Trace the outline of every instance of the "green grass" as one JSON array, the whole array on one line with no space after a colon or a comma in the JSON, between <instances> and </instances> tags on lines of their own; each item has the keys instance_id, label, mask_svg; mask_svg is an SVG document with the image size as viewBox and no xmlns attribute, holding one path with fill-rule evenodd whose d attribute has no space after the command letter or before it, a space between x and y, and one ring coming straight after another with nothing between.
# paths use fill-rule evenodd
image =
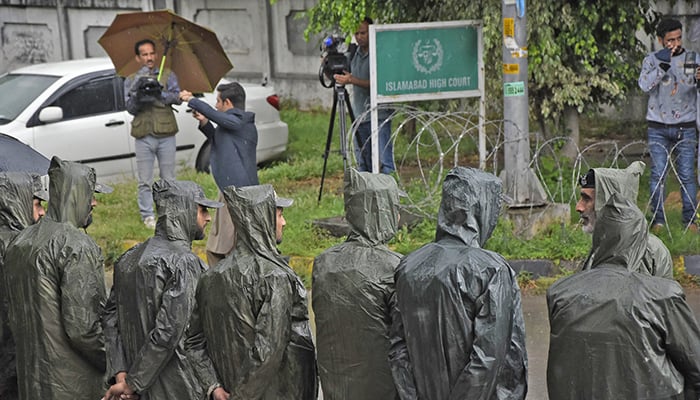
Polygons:
<instances>
[{"instance_id":1,"label":"green grass","mask_svg":"<svg viewBox=\"0 0 700 400\"><path fill-rule=\"evenodd\" d=\"M289 147L283 159L265 165L259 172L260 182L272 184L281 196L294 198L295 204L284 211L287 224L280 249L283 254L290 256L290 264L309 286L313 257L344 239L331 236L313 225L315 219L343 215L342 180L343 161L338 151L340 137L336 120L321 203L317 202L323 166L323 155L326 142L330 112L319 110L307 112L285 109L281 116L289 125ZM553 225L529 240L524 240L514 235L512 226L502 218L486 247L512 259L550 259L556 264L574 265L586 256L592 240L576 226L578 216L571 203L572 220L565 224ZM126 249L148 238L153 233L141 223L136 202L136 181L114 184L115 193L99 196L93 225L87 231L102 247L108 269ZM670 233L659 234L674 256L696 253L700 243L700 235L684 234L680 222L680 208L672 207L667 211ZM405 255L433 240L435 232L435 219L427 218L411 229L402 228L388 246ZM438 199L423 195L430 183L423 183L417 173L412 175L411 165L401 176L401 183L413 199L428 198L422 205L427 214L435 215ZM216 197L216 186L211 176L187 169L178 172L178 179L191 180L200 184L211 199ZM539 292L570 271L563 270L562 274L555 277L534 279L526 274L520 274L519 280L524 289ZM545 179L554 182L562 175L570 186L571 171L561 171L560 168L570 168L571 163L545 164ZM640 185L639 203L643 210L648 200L648 167ZM396 153L406 152L410 139L400 136L396 145ZM691 284L696 282L695 278L685 275L681 266L677 271L680 282ZM204 259L205 240L193 243L193 250ZM430 170L430 182L439 182L438 174L448 171ZM677 190L678 185L669 179L668 191Z\"/></svg>"}]
</instances>

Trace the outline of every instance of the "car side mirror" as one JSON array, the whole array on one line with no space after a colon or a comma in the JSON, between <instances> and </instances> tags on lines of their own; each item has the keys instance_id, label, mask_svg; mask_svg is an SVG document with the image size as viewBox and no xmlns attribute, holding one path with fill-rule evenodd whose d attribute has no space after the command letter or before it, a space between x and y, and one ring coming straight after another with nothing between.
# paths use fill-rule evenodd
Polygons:
<instances>
[{"instance_id":1,"label":"car side mirror","mask_svg":"<svg viewBox=\"0 0 700 400\"><path fill-rule=\"evenodd\" d=\"M61 107L55 106L49 106L42 109L39 114L39 120L43 123L50 123L62 120L63 118L63 111Z\"/></svg>"}]
</instances>

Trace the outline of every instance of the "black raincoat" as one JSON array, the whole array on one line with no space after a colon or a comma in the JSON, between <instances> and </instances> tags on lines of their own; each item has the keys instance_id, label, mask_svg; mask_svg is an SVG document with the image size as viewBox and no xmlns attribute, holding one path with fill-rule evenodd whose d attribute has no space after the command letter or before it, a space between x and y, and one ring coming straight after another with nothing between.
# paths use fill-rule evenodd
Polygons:
<instances>
[{"instance_id":1,"label":"black raincoat","mask_svg":"<svg viewBox=\"0 0 700 400\"><path fill-rule=\"evenodd\" d=\"M619 198L628 200L635 204L637 200L639 184L639 179L644 170L645 164L640 161L634 161L626 169L606 168L594 168L595 184L595 210L598 214L615 192L619 194ZM642 260L638 263L627 265L631 271L646 273L650 275L673 279L673 266L670 252L661 240L649 232ZM592 255L592 250L583 265L582 270L591 269Z\"/></svg>"},{"instance_id":2,"label":"black raincoat","mask_svg":"<svg viewBox=\"0 0 700 400\"><path fill-rule=\"evenodd\" d=\"M325 251L315 259L313 269L312 304L315 316L319 369L324 400L361 399L391 400L397 397L388 361L389 335L391 324L391 301L394 291L393 275L402 255L390 250L386 244L397 232L399 209L398 188L393 178L388 175L359 172L351 168L346 172L344 189L346 218L352 229L346 241Z\"/></svg>"},{"instance_id":3,"label":"black raincoat","mask_svg":"<svg viewBox=\"0 0 700 400\"><path fill-rule=\"evenodd\" d=\"M4 257L6 247L17 235L22 230L33 223L33 177L30 173L22 172L1 172L0 177L0 225L0 399L6 400L16 399L18 395L16 365L15 357L16 353L14 341L10 330L7 312L8 302L6 295L7 291L4 287L4 267L2 261Z\"/></svg>"},{"instance_id":4,"label":"black raincoat","mask_svg":"<svg viewBox=\"0 0 700 400\"><path fill-rule=\"evenodd\" d=\"M53 158L49 171L49 187L50 199L46 216L38 223L25 228L8 247L5 255L6 278L10 323L17 347L17 362L20 396L23 400L98 399L104 394L104 374L105 364L104 341L100 317L106 298L103 264L100 248L80 227L86 226L91 212L91 202L96 183L94 170L84 165Z\"/></svg>"},{"instance_id":5,"label":"black raincoat","mask_svg":"<svg viewBox=\"0 0 700 400\"><path fill-rule=\"evenodd\" d=\"M196 287L200 274L207 268L202 260L191 251L191 246L200 231L197 222L198 205L194 201L202 190L197 184L187 181L159 181L154 184L153 191L158 217L154 236L128 250L116 261L114 269L114 284L107 305L104 320L108 359L107 373L111 377L122 371L127 372L126 383L141 395L141 400L176 399L189 400L202 398L211 382L201 382L194 367L202 361L185 351L186 332L194 308Z\"/></svg>"},{"instance_id":6,"label":"black raincoat","mask_svg":"<svg viewBox=\"0 0 700 400\"><path fill-rule=\"evenodd\" d=\"M594 258L591 269L557 281L547 292L547 298L551 331L547 375L549 398L555 400L575 399L620 400L654 399L658 400L683 399L684 380L689 387L700 389L700 330L686 301L681 287L674 281L629 271L629 265L641 262L647 242L646 222L641 211L627 199L615 193L598 215L593 235Z\"/></svg>"},{"instance_id":7,"label":"black raincoat","mask_svg":"<svg viewBox=\"0 0 700 400\"><path fill-rule=\"evenodd\" d=\"M435 242L426 245L405 257L401 262L395 275L397 306L393 314L390 361L396 386L402 399L440 400L455 399L524 399L527 391L527 360L520 292L514 272L500 255L481 248L492 233L498 219L502 183L496 176L475 169L458 167L448 174L444 182Z\"/></svg>"},{"instance_id":8,"label":"black raincoat","mask_svg":"<svg viewBox=\"0 0 700 400\"><path fill-rule=\"evenodd\" d=\"M236 230L237 239L234 251L223 260L202 275L197 290L197 307L192 330L204 329L207 348L223 386L231 395L231 400L283 399L292 400L315 400L317 396L317 384L314 348L309 322L305 286L283 259L276 249L276 211L274 191L269 184L239 188L226 187L224 193ZM205 345L204 341L190 343L196 351Z\"/></svg>"}]
</instances>

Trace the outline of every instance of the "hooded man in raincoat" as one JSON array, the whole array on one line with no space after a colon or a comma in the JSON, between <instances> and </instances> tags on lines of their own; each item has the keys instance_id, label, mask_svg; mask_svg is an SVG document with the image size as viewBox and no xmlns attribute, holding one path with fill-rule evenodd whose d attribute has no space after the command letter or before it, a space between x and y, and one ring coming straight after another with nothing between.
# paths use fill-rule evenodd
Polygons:
<instances>
[{"instance_id":1,"label":"hooded man in raincoat","mask_svg":"<svg viewBox=\"0 0 700 400\"><path fill-rule=\"evenodd\" d=\"M98 399L103 393L103 376L105 368L104 341L100 318L106 299L103 260L100 248L83 230L92 222L92 210L96 203L94 192L109 193L112 188L97 183L94 169L84 165L61 160L54 156L49 167L49 195L48 212L39 222L24 229L7 248L4 260L10 324L17 348L17 367L20 398L26 400Z\"/></svg>"},{"instance_id":2,"label":"hooded man in raincoat","mask_svg":"<svg viewBox=\"0 0 700 400\"><path fill-rule=\"evenodd\" d=\"M390 362L395 383L401 399L441 400L452 399L524 399L527 391L527 360L520 292L514 272L499 254L483 249L485 243L492 233L499 217L502 182L493 175L473 168L455 167L445 178L435 240L405 257L400 263L395 276L396 294L396 307L392 315Z\"/></svg>"},{"instance_id":3,"label":"hooded man in raincoat","mask_svg":"<svg viewBox=\"0 0 700 400\"><path fill-rule=\"evenodd\" d=\"M684 384L700 393L700 330L678 282L635 272L633 265L641 263L647 241L647 226L643 213L631 202L616 192L599 213L593 236L592 269L559 280L546 292L551 330L547 374L549 398L555 400L578 399L613 400L635 400L639 399L684 400Z\"/></svg>"},{"instance_id":4,"label":"hooded man in raincoat","mask_svg":"<svg viewBox=\"0 0 700 400\"><path fill-rule=\"evenodd\" d=\"M231 400L315 400L317 396L315 353L309 322L305 286L277 251L276 244L284 221L277 206L275 193L270 185L258 185L239 188L231 186L225 188L224 195L236 229L236 246L233 252L202 275L197 288L197 306L193 320L193 331L203 330L206 340L193 344L193 351L206 347L220 379Z\"/></svg>"},{"instance_id":5,"label":"hooded man in raincoat","mask_svg":"<svg viewBox=\"0 0 700 400\"><path fill-rule=\"evenodd\" d=\"M597 168L591 169L578 180L581 186L581 196L576 205L576 209L581 215L582 230L588 233L592 233L596 224L596 215L616 192L620 197L634 203L637 201L639 183L639 179L644 170L645 164L640 161L634 161L626 169L604 168ZM646 273L650 275L673 279L673 266L670 252L661 240L653 234L649 234L641 263L628 266L636 271ZM583 264L582 269L587 270L591 268L592 256L592 251Z\"/></svg>"},{"instance_id":6,"label":"hooded man in raincoat","mask_svg":"<svg viewBox=\"0 0 700 400\"><path fill-rule=\"evenodd\" d=\"M396 234L399 217L399 192L395 181L390 175L374 174L348 169L345 175L344 193L346 217L351 229L346 241L325 251L315 259L313 269L313 305L315 317L319 368L324 398L330 400L374 399L379 400L391 400L397 396L388 361L389 335L391 324L391 301L394 291L394 273L402 255L390 250L385 244Z\"/></svg>"},{"instance_id":7,"label":"hooded man in raincoat","mask_svg":"<svg viewBox=\"0 0 700 400\"><path fill-rule=\"evenodd\" d=\"M0 222L0 399L7 400L13 400L18 398L16 363L15 357L16 353L14 341L10 330L7 309L8 305L4 285L4 268L2 263L7 245L26 227L35 223L45 214L41 201L48 201L48 193L42 186L40 177L26 172L1 172L0 177Z\"/></svg>"},{"instance_id":8,"label":"hooded man in raincoat","mask_svg":"<svg viewBox=\"0 0 700 400\"><path fill-rule=\"evenodd\" d=\"M210 218L207 208L220 208L224 204L207 199L199 185L188 181L158 181L153 186L153 196L159 218L157 222L154 236L128 250L116 261L114 269L114 284L107 305L104 319L107 350L107 371L112 387L104 398L117 400L122 393L139 393L141 400L170 399L193 400L203 398L207 388L217 383L214 379L206 383L199 380L199 371L193 370L200 361L185 351L186 332L194 308L196 287L199 277L206 269L204 262L192 252L192 241L204 239L204 229Z\"/></svg>"}]
</instances>

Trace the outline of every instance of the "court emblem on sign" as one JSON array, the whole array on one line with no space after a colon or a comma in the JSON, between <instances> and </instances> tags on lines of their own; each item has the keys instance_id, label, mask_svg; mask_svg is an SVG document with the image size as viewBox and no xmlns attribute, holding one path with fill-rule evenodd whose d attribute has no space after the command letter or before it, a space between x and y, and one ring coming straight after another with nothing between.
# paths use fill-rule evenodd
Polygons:
<instances>
[{"instance_id":1,"label":"court emblem on sign","mask_svg":"<svg viewBox=\"0 0 700 400\"><path fill-rule=\"evenodd\" d=\"M437 71L442 67L443 61L443 47L439 40L435 39L430 40L418 40L414 43L413 50L413 65L416 70L422 73L430 74Z\"/></svg>"}]
</instances>

